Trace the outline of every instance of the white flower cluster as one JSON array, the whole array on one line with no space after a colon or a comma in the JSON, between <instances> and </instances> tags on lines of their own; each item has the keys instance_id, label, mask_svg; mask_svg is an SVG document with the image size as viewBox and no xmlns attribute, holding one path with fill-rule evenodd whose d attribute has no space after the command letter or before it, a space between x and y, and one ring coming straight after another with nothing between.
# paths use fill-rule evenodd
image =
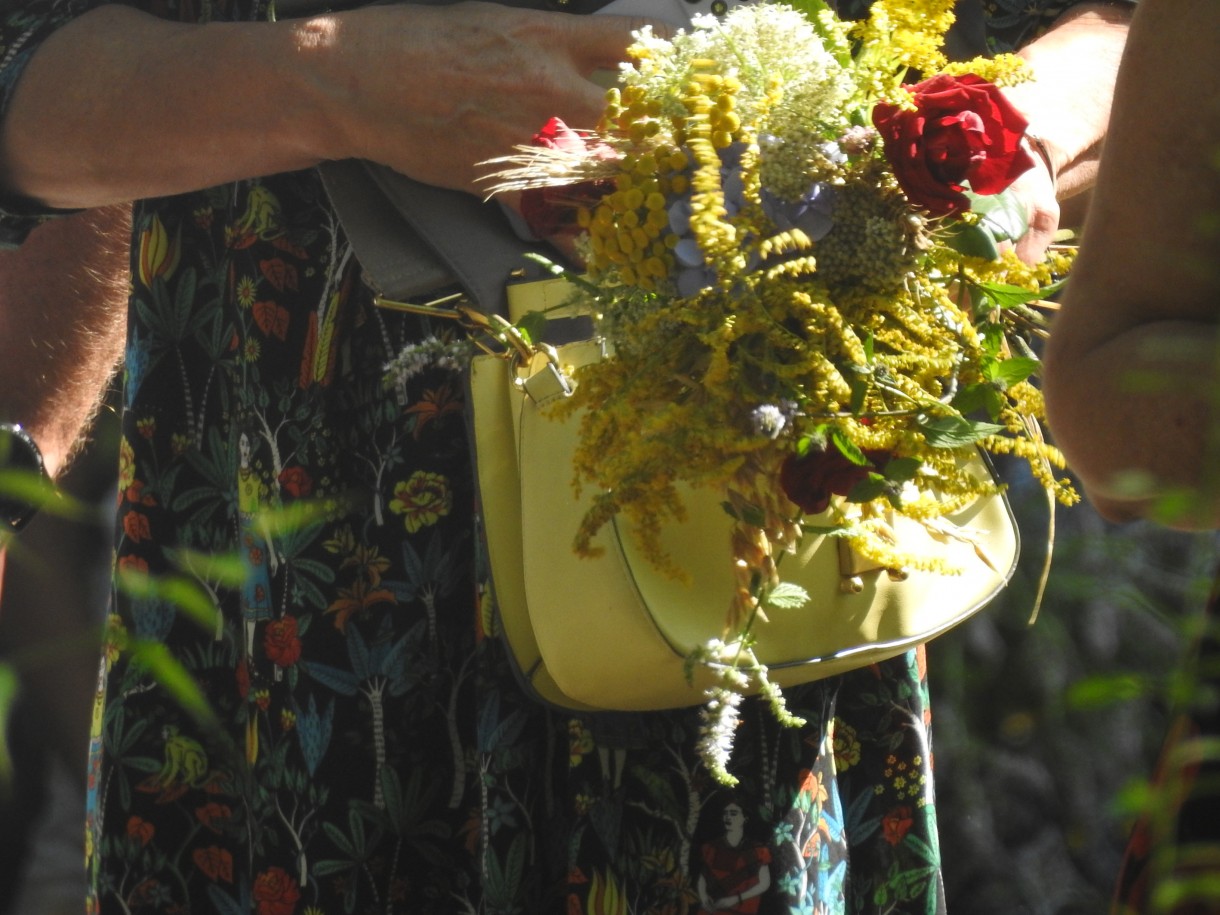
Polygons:
<instances>
[{"instance_id":1,"label":"white flower cluster","mask_svg":"<svg viewBox=\"0 0 1220 915\"><path fill-rule=\"evenodd\" d=\"M736 779L728 773L727 767L732 750L735 732L739 722L739 707L743 697L739 690L727 685L716 685L705 692L706 702L700 713L701 720L700 733L697 748L700 757L708 767L711 774L718 782L728 785L736 784Z\"/></svg>"},{"instance_id":2,"label":"white flower cluster","mask_svg":"<svg viewBox=\"0 0 1220 915\"><path fill-rule=\"evenodd\" d=\"M768 171L789 179L776 184L799 185L802 193L809 182L794 175L809 176L811 152L847 130L847 104L856 89L850 64L850 48L844 24L829 16L816 25L797 10L778 4L754 3L736 7L722 19L707 15L694 16L692 28L666 40L655 37L647 27L638 34L637 43L647 51L637 67L623 70L623 84L644 87L648 98L663 99L674 109L661 111L666 116L681 116L680 99L698 60L729 62L719 73L742 83L735 102L738 116L771 140L764 168L764 182Z\"/></svg>"},{"instance_id":3,"label":"white flower cluster","mask_svg":"<svg viewBox=\"0 0 1220 915\"><path fill-rule=\"evenodd\" d=\"M471 355L471 344L467 339L445 340L431 335L415 343L405 346L396 357L387 363L384 370L384 383L387 388L401 388L412 378L429 369L437 369L454 373L462 371L468 363Z\"/></svg>"}]
</instances>

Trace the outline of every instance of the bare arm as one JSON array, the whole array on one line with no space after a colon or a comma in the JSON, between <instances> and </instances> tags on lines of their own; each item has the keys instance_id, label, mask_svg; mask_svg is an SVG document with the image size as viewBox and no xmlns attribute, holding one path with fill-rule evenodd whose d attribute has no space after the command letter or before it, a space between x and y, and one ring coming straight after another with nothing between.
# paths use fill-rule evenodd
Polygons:
<instances>
[{"instance_id":1,"label":"bare arm","mask_svg":"<svg viewBox=\"0 0 1220 915\"><path fill-rule=\"evenodd\" d=\"M586 77L620 60L630 40L631 19L524 11L479 2L449 7L378 5L330 16L292 22L185 24L164 21L126 7L101 6L65 25L39 48L19 83L0 135L0 183L28 197L59 207L90 206L197 189L233 180L307 167L327 159L358 157L381 162L428 183L472 190L476 164L525 141L553 114L575 124L593 124L602 107L602 90Z\"/></svg>"},{"instance_id":2,"label":"bare arm","mask_svg":"<svg viewBox=\"0 0 1220 915\"><path fill-rule=\"evenodd\" d=\"M1157 496L1180 486L1196 490L1193 514L1175 520L1175 526L1205 528L1220 526L1220 502L1215 485L1220 462L1216 402L1220 387L1218 319L1220 315L1220 240L1216 220L1220 212L1220 73L1215 66L1214 41L1220 30L1220 5L1213 0L1143 0L1136 15L1117 90L1114 114L1079 258L1046 352L1046 393L1053 432L1098 510L1114 521L1142 516ZM1132 490L1133 471L1144 483Z\"/></svg>"},{"instance_id":3,"label":"bare arm","mask_svg":"<svg viewBox=\"0 0 1220 915\"><path fill-rule=\"evenodd\" d=\"M49 468L53 473L64 466L94 415L122 353L128 288L130 208L119 206L82 213L39 226L20 249L0 252L0 419L25 425L39 444Z\"/></svg>"}]
</instances>

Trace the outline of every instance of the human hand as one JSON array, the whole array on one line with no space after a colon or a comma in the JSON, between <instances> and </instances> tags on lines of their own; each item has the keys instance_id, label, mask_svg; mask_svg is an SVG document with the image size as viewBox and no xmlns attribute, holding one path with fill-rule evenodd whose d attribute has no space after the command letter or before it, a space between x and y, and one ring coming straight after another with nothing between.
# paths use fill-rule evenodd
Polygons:
<instances>
[{"instance_id":1,"label":"human hand","mask_svg":"<svg viewBox=\"0 0 1220 915\"><path fill-rule=\"evenodd\" d=\"M1016 179L1009 189L1026 207L1028 226L1026 233L1015 243L1015 253L1026 263L1034 264L1042 260L1059 227L1060 215L1060 205L1057 199L1055 182L1047 162L1035 148L1032 152L1035 165Z\"/></svg>"},{"instance_id":2,"label":"human hand","mask_svg":"<svg viewBox=\"0 0 1220 915\"><path fill-rule=\"evenodd\" d=\"M556 115L571 124L592 127L604 109L604 89L589 78L596 71L617 67L642 20L612 16L592 17L524 10L477 1L450 6L376 5L328 18L326 43L332 54L325 67L335 89L336 158L352 156L380 162L425 183L485 194L486 161L509 153L515 145L525 144L548 119Z\"/></svg>"}]
</instances>

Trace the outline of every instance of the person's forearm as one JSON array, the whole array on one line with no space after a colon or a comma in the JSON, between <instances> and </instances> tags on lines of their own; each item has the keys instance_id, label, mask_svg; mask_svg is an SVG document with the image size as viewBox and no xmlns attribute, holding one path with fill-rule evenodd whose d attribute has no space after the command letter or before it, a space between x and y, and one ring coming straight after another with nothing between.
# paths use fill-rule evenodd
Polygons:
<instances>
[{"instance_id":1,"label":"person's forearm","mask_svg":"<svg viewBox=\"0 0 1220 915\"><path fill-rule=\"evenodd\" d=\"M125 7L102 6L65 25L39 48L20 80L0 134L0 181L9 189L47 205L66 208L95 206L210 186L226 181L316 164L322 153L318 87L306 78L312 36L305 27L256 23L179 24L161 20Z\"/></svg>"},{"instance_id":2,"label":"person's forearm","mask_svg":"<svg viewBox=\"0 0 1220 915\"><path fill-rule=\"evenodd\" d=\"M1057 178L1058 198L1065 199L1090 187L1096 174L1096 163L1107 128L1115 80L1131 16L1130 7L1102 4L1082 4L1065 13L1048 32L1019 51L1033 70L1034 79L1006 89L1005 93L1030 120L1030 130L1044 140Z\"/></svg>"},{"instance_id":3,"label":"person's forearm","mask_svg":"<svg viewBox=\"0 0 1220 915\"><path fill-rule=\"evenodd\" d=\"M1214 38L1220 28L1220 6L1213 0L1143 0L1135 17L1116 92L1113 117L1080 252L1045 351L1044 384L1051 430L1097 508L1114 520L1142 516L1161 495L1192 489L1188 513L1172 521L1181 527L1220 527L1220 425L1220 236L1214 225L1220 209L1220 173L1215 156L1220 140L1220 76L1213 65Z\"/></svg>"},{"instance_id":4,"label":"person's forearm","mask_svg":"<svg viewBox=\"0 0 1220 915\"><path fill-rule=\"evenodd\" d=\"M579 125L594 124L604 105L604 90L588 77L623 60L634 22L623 17L590 17L516 9L495 4L463 3L450 7L384 3L304 21L194 24L170 23L124 7L100 6L63 27L41 45L20 78L0 132L0 187L55 207L79 207L191 191L231 181L305 168L327 159L366 158L428 183L484 194L485 162L526 142L553 115Z\"/></svg>"},{"instance_id":5,"label":"person's forearm","mask_svg":"<svg viewBox=\"0 0 1220 915\"><path fill-rule=\"evenodd\" d=\"M1184 529L1207 529L1220 526L1220 409L1220 337L1214 327L1199 322L1166 320L1123 331L1063 360L1054 353L1047 373L1055 439L1068 453L1070 467L1078 476L1091 503L1110 521L1132 520L1146 515L1158 499L1176 493L1191 492L1189 500L1172 502L1173 517L1157 514L1166 524Z\"/></svg>"},{"instance_id":6,"label":"person's forearm","mask_svg":"<svg viewBox=\"0 0 1220 915\"><path fill-rule=\"evenodd\" d=\"M128 288L130 209L119 206L74 215L39 226L20 249L0 252L0 421L20 423L39 445L49 470L55 474L65 465L95 413L122 353Z\"/></svg>"}]
</instances>

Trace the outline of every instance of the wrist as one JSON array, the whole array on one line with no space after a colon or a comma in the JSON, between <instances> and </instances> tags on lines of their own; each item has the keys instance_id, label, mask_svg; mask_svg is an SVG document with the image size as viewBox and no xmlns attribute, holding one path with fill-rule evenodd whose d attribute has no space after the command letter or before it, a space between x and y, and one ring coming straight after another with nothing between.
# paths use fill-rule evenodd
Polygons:
<instances>
[{"instance_id":1,"label":"wrist","mask_svg":"<svg viewBox=\"0 0 1220 915\"><path fill-rule=\"evenodd\" d=\"M298 139L303 157L317 161L348 158L356 155L352 116L355 97L359 91L359 74L353 72L349 57L344 51L344 24L340 16L326 15L306 19L281 22L271 26L282 30L287 42L287 66L278 71L285 98L295 99L284 115L293 122L285 125Z\"/></svg>"}]
</instances>

